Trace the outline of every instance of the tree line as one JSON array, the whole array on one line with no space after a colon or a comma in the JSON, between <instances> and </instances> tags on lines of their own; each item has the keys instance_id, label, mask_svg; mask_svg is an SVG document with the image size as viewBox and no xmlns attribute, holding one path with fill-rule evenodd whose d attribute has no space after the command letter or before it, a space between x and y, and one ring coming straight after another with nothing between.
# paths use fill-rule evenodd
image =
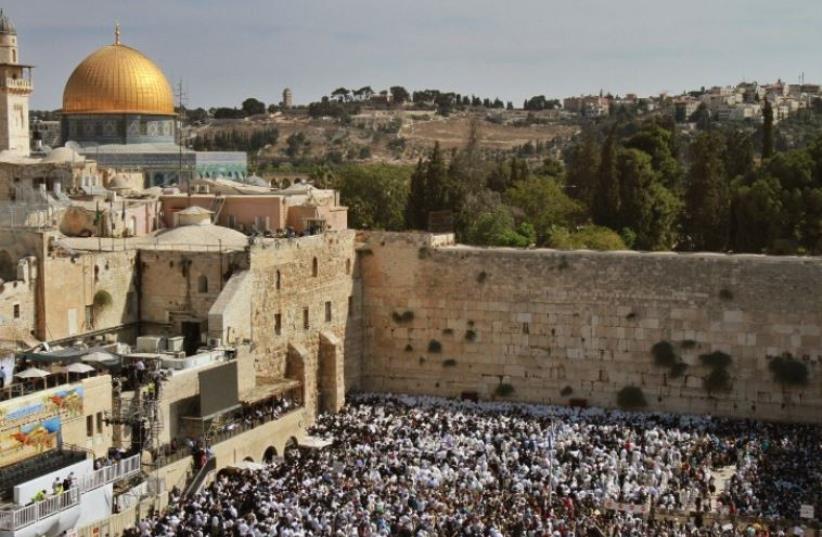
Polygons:
<instances>
[{"instance_id":1,"label":"tree line","mask_svg":"<svg viewBox=\"0 0 822 537\"><path fill-rule=\"evenodd\" d=\"M584 130L565 153L561 162L550 158L535 162L517 158L493 158L478 150L478 128L476 124L465 148L446 152L438 145L413 168L384 166L367 170L360 166L348 166L335 182L350 210L351 225L391 229L427 229L429 213L445 211L453 215L454 229L462 242L479 245L536 246L574 248L741 252L781 254L822 254L822 134L802 149L780 150L771 146L776 128L768 118L758 133L739 129L711 129L691 134L680 133L671 119L658 117L646 121L604 124ZM379 200L378 211L371 211L371 198Z\"/></svg>"}]
</instances>

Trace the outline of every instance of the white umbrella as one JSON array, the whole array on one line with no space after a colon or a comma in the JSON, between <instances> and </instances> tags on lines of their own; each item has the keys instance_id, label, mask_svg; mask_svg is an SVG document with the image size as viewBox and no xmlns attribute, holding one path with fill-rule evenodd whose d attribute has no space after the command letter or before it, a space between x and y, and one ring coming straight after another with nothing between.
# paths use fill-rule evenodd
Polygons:
<instances>
[{"instance_id":1,"label":"white umbrella","mask_svg":"<svg viewBox=\"0 0 822 537\"><path fill-rule=\"evenodd\" d=\"M34 367L31 367L21 372L16 374L15 376L22 379L33 379L37 378L43 380L43 387L46 388L46 378L52 374L47 371L42 370Z\"/></svg>"},{"instance_id":2,"label":"white umbrella","mask_svg":"<svg viewBox=\"0 0 822 537\"><path fill-rule=\"evenodd\" d=\"M15 375L20 378L26 379L41 378L43 379L52 374L47 371L42 370L34 367L31 367Z\"/></svg>"},{"instance_id":3,"label":"white umbrella","mask_svg":"<svg viewBox=\"0 0 822 537\"><path fill-rule=\"evenodd\" d=\"M103 351L94 351L90 353L83 356L82 359L83 362L106 362L111 360L115 358L115 356L107 352Z\"/></svg>"},{"instance_id":4,"label":"white umbrella","mask_svg":"<svg viewBox=\"0 0 822 537\"><path fill-rule=\"evenodd\" d=\"M62 368L62 371L66 373L80 373L78 374L89 373L95 371L95 368L87 364L79 362L76 362Z\"/></svg>"}]
</instances>

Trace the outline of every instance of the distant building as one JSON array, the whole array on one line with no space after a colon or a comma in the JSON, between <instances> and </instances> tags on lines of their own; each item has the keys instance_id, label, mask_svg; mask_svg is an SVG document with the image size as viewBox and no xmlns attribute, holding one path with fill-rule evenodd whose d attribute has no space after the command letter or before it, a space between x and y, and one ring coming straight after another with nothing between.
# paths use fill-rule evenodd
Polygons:
<instances>
[{"instance_id":1,"label":"distant building","mask_svg":"<svg viewBox=\"0 0 822 537\"><path fill-rule=\"evenodd\" d=\"M30 132L31 130L31 147L33 151L38 152L44 151L44 147L53 148L59 146L61 141L61 125L60 121L48 121L36 119L31 122Z\"/></svg>"},{"instance_id":2,"label":"distant building","mask_svg":"<svg viewBox=\"0 0 822 537\"><path fill-rule=\"evenodd\" d=\"M283 91L282 104L282 108L289 109L293 107L293 96L291 88L285 88Z\"/></svg>"}]
</instances>

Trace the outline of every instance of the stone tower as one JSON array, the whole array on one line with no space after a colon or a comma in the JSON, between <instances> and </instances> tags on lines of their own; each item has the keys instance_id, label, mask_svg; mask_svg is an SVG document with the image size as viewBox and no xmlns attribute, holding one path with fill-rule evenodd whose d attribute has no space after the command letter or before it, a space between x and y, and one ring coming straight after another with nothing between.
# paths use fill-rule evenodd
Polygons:
<instances>
[{"instance_id":1,"label":"stone tower","mask_svg":"<svg viewBox=\"0 0 822 537\"><path fill-rule=\"evenodd\" d=\"M292 92L290 88L285 88L283 92L282 108L289 109L293 107L293 97Z\"/></svg>"},{"instance_id":2,"label":"stone tower","mask_svg":"<svg viewBox=\"0 0 822 537\"><path fill-rule=\"evenodd\" d=\"M17 33L12 23L6 15L0 9L0 151L7 150L22 156L28 156L30 152L29 111L29 99L32 92L31 66L19 64Z\"/></svg>"}]
</instances>

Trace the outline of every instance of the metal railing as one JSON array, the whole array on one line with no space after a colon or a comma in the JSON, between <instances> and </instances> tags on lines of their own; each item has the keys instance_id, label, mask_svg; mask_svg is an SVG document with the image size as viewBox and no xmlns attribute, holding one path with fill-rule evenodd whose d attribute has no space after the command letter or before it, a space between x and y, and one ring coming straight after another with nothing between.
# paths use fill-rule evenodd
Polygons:
<instances>
[{"instance_id":1,"label":"metal railing","mask_svg":"<svg viewBox=\"0 0 822 537\"><path fill-rule=\"evenodd\" d=\"M79 504L81 494L80 490L75 487L63 493L15 510L4 511L0 511L0 530L4 530L13 531L27 526L52 515Z\"/></svg>"},{"instance_id":2,"label":"metal railing","mask_svg":"<svg viewBox=\"0 0 822 537\"><path fill-rule=\"evenodd\" d=\"M118 480L130 477L137 474L140 470L140 455L138 454L97 470L90 475L84 476L80 479L78 485L62 493L31 504L26 506L0 512L0 530L13 531L23 528L43 519L70 508L78 505L82 494Z\"/></svg>"}]
</instances>

